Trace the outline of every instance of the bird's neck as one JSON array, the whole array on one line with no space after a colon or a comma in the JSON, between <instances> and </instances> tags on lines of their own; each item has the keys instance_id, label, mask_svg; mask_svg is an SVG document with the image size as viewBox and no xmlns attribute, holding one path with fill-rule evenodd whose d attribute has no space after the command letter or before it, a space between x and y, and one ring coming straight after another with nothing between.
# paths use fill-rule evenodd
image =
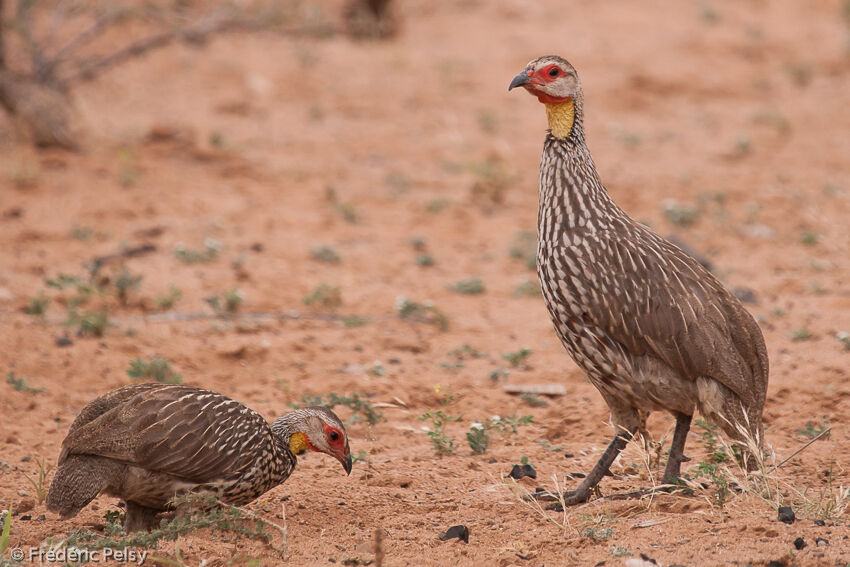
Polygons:
<instances>
[{"instance_id":1,"label":"bird's neck","mask_svg":"<svg viewBox=\"0 0 850 567\"><path fill-rule=\"evenodd\" d=\"M568 99L562 102L545 103L546 112L548 124L552 135L559 139L566 139L571 135L576 121L576 108L573 99Z\"/></svg>"},{"instance_id":2,"label":"bird's neck","mask_svg":"<svg viewBox=\"0 0 850 567\"><path fill-rule=\"evenodd\" d=\"M582 136L577 136L575 131L566 138L558 138L553 131L546 138L540 167L539 235L542 240L559 241L561 233L565 231L578 233L606 228L612 219L623 214L608 194L601 181L589 150Z\"/></svg>"}]
</instances>

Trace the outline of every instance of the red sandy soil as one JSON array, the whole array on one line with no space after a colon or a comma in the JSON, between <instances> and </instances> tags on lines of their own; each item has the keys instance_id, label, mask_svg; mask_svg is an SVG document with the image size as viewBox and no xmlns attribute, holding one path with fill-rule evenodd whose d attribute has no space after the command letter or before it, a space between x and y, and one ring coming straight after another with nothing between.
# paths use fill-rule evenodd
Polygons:
<instances>
[{"instance_id":1,"label":"red sandy soil","mask_svg":"<svg viewBox=\"0 0 850 567\"><path fill-rule=\"evenodd\" d=\"M385 422L349 425L352 452L366 454L347 478L335 460L317 454L302 458L292 478L248 507L279 524L286 509L288 565L363 564L374 560L373 534L383 532L383 565L622 565L642 553L664 565L846 565L850 560L848 504L850 480L850 350L835 335L850 330L850 42L850 31L839 2L511 2L398 2L402 33L391 41L370 42L261 33L221 36L202 48L172 47L128 63L73 91L84 135L83 153L34 152L4 131L0 200L0 369L45 390L29 394L0 383L0 508L13 507L34 519L13 518L11 545L27 547L81 528L100 530L118 500L102 496L73 520L61 521L41 505L31 483L42 458L52 472L66 428L88 400L131 381L125 372L135 357L164 356L189 384L217 390L274 419L305 394L360 393L381 406ZM712 483L695 493L616 501L598 498L562 513L531 511L513 492L576 482L563 476L588 470L610 439L607 406L560 346L540 297L514 297L513 289L536 274L508 253L518 232L535 229L537 168L545 124L543 108L524 92L506 92L509 81L530 59L549 52L569 57L583 77L589 145L611 195L623 208L664 235L675 234L709 259L724 283L753 290L772 365L765 416L768 442L780 462L808 440L798 430L828 422L833 431L769 476L778 493L762 499L751 479L718 507ZM112 324L102 338L80 337L63 324L70 293L47 288L45 280L63 274L85 276L84 262L149 242L157 250L125 261L126 268L145 277L124 307L111 295L91 301L108 307ZM186 565L283 564L271 545L205 531L179 539L180 553ZM183 295L169 313L213 315L204 298L237 286L246 298L239 313L300 313L300 318L193 319L160 315L153 299L174 285ZM640 443L631 443L600 487L604 495L650 486ZM516 435L493 433L486 455L473 455L464 438L470 424L493 415L534 415ZM436 457L418 417L436 409L461 419L445 427L457 447L453 455ZM340 315L371 318L365 326L349 327L302 299L323 282L340 287ZM397 317L397 297L433 302L449 318L449 330ZM502 384L562 384L567 394L536 408L502 391ZM178 244L197 250L208 236L224 246L212 262L186 265L172 253ZM501 353L531 348L528 365L495 384L490 371L510 366ZM693 225L674 225L663 211L668 199L700 208ZM511 485L501 479L526 455L540 476ZM687 444L690 474L708 457L697 426ZM671 439L673 419L656 413L648 424L654 440ZM470 543L441 542L437 535L455 523L469 527ZM446 286L476 276L487 286L481 295L462 295ZM21 310L42 291L53 300L44 319ZM324 263L311 258L312 247L334 246L342 262ZM435 266L417 266L413 237L422 238ZM777 521L777 505L792 504L799 518L792 526ZM328 187L356 213L349 223L327 196ZM465 344L487 355L461 361L449 353ZM163 542L153 555L174 558L174 542ZM120 264L112 261L101 272L114 279Z\"/></svg>"}]
</instances>

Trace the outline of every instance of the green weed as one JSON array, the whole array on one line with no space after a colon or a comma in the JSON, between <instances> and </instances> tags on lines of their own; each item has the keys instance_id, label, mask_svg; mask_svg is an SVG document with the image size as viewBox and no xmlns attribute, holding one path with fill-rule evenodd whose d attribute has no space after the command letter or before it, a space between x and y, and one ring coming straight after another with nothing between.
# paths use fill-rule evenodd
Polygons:
<instances>
[{"instance_id":1,"label":"green weed","mask_svg":"<svg viewBox=\"0 0 850 567\"><path fill-rule=\"evenodd\" d=\"M14 390L29 393L39 393L44 391L44 387L34 387L27 384L25 378L16 376L14 373L7 373L6 378L6 382L11 385Z\"/></svg>"},{"instance_id":2,"label":"green weed","mask_svg":"<svg viewBox=\"0 0 850 567\"><path fill-rule=\"evenodd\" d=\"M447 287L451 290L461 294L472 295L482 294L485 290L485 286L483 282L480 278L469 278L448 286Z\"/></svg>"},{"instance_id":3,"label":"green weed","mask_svg":"<svg viewBox=\"0 0 850 567\"><path fill-rule=\"evenodd\" d=\"M435 325L445 332L449 327L449 322L448 317L431 302L418 303L410 300L402 296L396 300L396 309L401 319Z\"/></svg>"},{"instance_id":4,"label":"green weed","mask_svg":"<svg viewBox=\"0 0 850 567\"><path fill-rule=\"evenodd\" d=\"M333 311L339 308L342 304L342 298L339 286L334 286L324 283L318 286L308 295L303 298L304 305L315 305L321 308Z\"/></svg>"},{"instance_id":5,"label":"green weed","mask_svg":"<svg viewBox=\"0 0 850 567\"><path fill-rule=\"evenodd\" d=\"M173 285L169 285L168 292L164 294L158 294L154 299L154 303L158 309L165 310L173 308L178 301L182 298L182 291Z\"/></svg>"},{"instance_id":6,"label":"green weed","mask_svg":"<svg viewBox=\"0 0 850 567\"><path fill-rule=\"evenodd\" d=\"M452 454L455 450L454 439L446 435L444 428L447 423L460 420L461 416L448 416L440 410L433 412L428 412L422 415L418 420L431 423L429 429L426 433L431 442L436 454L440 456Z\"/></svg>"},{"instance_id":7,"label":"green weed","mask_svg":"<svg viewBox=\"0 0 850 567\"><path fill-rule=\"evenodd\" d=\"M510 366L516 368L525 368L527 360L533 353L531 349L524 347L516 351L508 352L502 354L502 358L509 362Z\"/></svg>"},{"instance_id":8,"label":"green weed","mask_svg":"<svg viewBox=\"0 0 850 567\"><path fill-rule=\"evenodd\" d=\"M174 255L177 259L187 264L208 263L216 259L223 248L223 244L210 237L204 238L203 249L190 249L181 243L174 247Z\"/></svg>"},{"instance_id":9,"label":"green weed","mask_svg":"<svg viewBox=\"0 0 850 567\"><path fill-rule=\"evenodd\" d=\"M182 376L178 373L171 369L169 361L163 358L157 357L152 357L148 361L138 358L132 361L127 371L127 375L134 380L153 380L157 382L173 384L182 384Z\"/></svg>"},{"instance_id":10,"label":"green weed","mask_svg":"<svg viewBox=\"0 0 850 567\"><path fill-rule=\"evenodd\" d=\"M336 405L347 407L354 412L349 423L356 423L362 419L371 425L374 425L385 420L384 416L370 403L362 396L357 393L340 396L335 393L330 393L325 396L318 396L306 394L301 397L301 405L308 406L322 406L332 410ZM299 407L299 404L291 404L295 407Z\"/></svg>"}]
</instances>

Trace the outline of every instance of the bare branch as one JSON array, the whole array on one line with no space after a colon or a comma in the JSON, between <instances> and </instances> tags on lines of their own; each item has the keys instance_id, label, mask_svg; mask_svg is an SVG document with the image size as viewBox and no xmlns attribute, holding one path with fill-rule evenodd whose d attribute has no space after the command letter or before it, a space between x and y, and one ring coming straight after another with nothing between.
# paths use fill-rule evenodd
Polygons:
<instances>
[{"instance_id":1,"label":"bare branch","mask_svg":"<svg viewBox=\"0 0 850 567\"><path fill-rule=\"evenodd\" d=\"M77 50L98 37L113 23L121 19L125 14L125 10L116 10L103 13L96 17L90 26L71 39L58 49L53 57L45 63L45 67L52 73L56 67L72 57Z\"/></svg>"},{"instance_id":2,"label":"bare branch","mask_svg":"<svg viewBox=\"0 0 850 567\"><path fill-rule=\"evenodd\" d=\"M34 0L18 0L15 24L17 30L23 39L30 53L33 74L42 79L49 79L49 77L42 74L44 65L44 58L42 50L34 35L34 25L33 12Z\"/></svg>"},{"instance_id":3,"label":"bare branch","mask_svg":"<svg viewBox=\"0 0 850 567\"><path fill-rule=\"evenodd\" d=\"M65 84L93 79L102 71L135 57L140 56L149 51L166 46L174 42L181 41L192 43L200 43L206 40L209 35L219 32L237 29L245 29L253 27L251 23L222 13L216 13L201 19L196 24L183 28L161 32L138 40L117 51L105 56L76 62L78 68L61 79Z\"/></svg>"}]
</instances>

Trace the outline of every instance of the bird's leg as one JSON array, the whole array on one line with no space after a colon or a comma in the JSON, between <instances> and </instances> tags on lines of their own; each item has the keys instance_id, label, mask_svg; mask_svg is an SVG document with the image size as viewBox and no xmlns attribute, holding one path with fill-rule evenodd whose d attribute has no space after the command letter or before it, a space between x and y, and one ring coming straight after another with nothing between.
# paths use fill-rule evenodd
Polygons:
<instances>
[{"instance_id":1,"label":"bird's leg","mask_svg":"<svg viewBox=\"0 0 850 567\"><path fill-rule=\"evenodd\" d=\"M575 490L564 492L562 502L566 505L572 505L584 502L590 497L592 491L599 483L608 471L613 462L636 432L636 427L630 430L622 431L615 436L592 469ZM533 496L547 500L555 500L547 493L539 493ZM560 506L560 502L555 502L555 506Z\"/></svg>"},{"instance_id":2,"label":"bird's leg","mask_svg":"<svg viewBox=\"0 0 850 567\"><path fill-rule=\"evenodd\" d=\"M126 512L124 526L125 533L130 534L139 531L151 531L156 525L156 515L161 511L159 510L143 506L131 501L126 501Z\"/></svg>"},{"instance_id":3,"label":"bird's leg","mask_svg":"<svg viewBox=\"0 0 850 567\"><path fill-rule=\"evenodd\" d=\"M676 425L667 463L663 478L663 482L669 484L675 484L678 480L680 476L680 464L689 460L684 454L684 448L692 417L693 416L680 413L676 413Z\"/></svg>"}]
</instances>

